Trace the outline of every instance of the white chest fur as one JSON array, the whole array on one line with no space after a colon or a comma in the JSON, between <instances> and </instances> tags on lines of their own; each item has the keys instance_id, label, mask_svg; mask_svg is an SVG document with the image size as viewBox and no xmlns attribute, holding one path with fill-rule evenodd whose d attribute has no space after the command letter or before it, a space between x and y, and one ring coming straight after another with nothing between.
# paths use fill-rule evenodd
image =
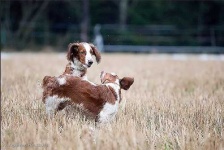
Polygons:
<instances>
[{"instance_id":1,"label":"white chest fur","mask_svg":"<svg viewBox=\"0 0 224 150\"><path fill-rule=\"evenodd\" d=\"M116 101L115 104L111 104L107 102L103 107L103 108L99 114L99 122L102 123L106 123L112 120L115 116L118 110L118 105L119 101Z\"/></svg>"},{"instance_id":2,"label":"white chest fur","mask_svg":"<svg viewBox=\"0 0 224 150\"><path fill-rule=\"evenodd\" d=\"M105 85L108 87L109 86L113 88L117 96L117 98L115 102L115 104L113 104L106 102L99 114L99 122L102 123L106 123L112 120L115 116L118 111L119 103L120 99L119 90L119 86L116 84L109 83Z\"/></svg>"}]
</instances>

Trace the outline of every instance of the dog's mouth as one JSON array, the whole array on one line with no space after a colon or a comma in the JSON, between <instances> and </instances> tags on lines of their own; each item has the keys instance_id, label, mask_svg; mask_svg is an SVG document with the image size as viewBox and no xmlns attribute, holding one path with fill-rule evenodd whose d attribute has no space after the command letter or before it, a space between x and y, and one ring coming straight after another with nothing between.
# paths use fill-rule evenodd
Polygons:
<instances>
[{"instance_id":1,"label":"dog's mouth","mask_svg":"<svg viewBox=\"0 0 224 150\"><path fill-rule=\"evenodd\" d=\"M91 66L92 65L88 64L87 67L90 68Z\"/></svg>"},{"instance_id":2,"label":"dog's mouth","mask_svg":"<svg viewBox=\"0 0 224 150\"><path fill-rule=\"evenodd\" d=\"M92 66L88 64L84 64L82 65L86 68L90 68Z\"/></svg>"}]
</instances>

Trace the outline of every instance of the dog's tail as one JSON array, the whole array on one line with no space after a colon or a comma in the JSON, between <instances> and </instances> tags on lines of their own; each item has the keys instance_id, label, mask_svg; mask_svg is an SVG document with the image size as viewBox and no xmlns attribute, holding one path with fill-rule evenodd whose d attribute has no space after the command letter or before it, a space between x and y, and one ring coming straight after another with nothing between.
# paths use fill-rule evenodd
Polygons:
<instances>
[{"instance_id":1,"label":"dog's tail","mask_svg":"<svg viewBox=\"0 0 224 150\"><path fill-rule=\"evenodd\" d=\"M46 86L49 82L52 77L50 76L45 76L42 82L42 87L46 87Z\"/></svg>"},{"instance_id":2,"label":"dog's tail","mask_svg":"<svg viewBox=\"0 0 224 150\"><path fill-rule=\"evenodd\" d=\"M57 78L56 77L46 76L43 78L42 85L43 91L43 95L42 100L45 104L45 100L47 97L48 96L52 95L53 89L57 88L58 86Z\"/></svg>"},{"instance_id":3,"label":"dog's tail","mask_svg":"<svg viewBox=\"0 0 224 150\"><path fill-rule=\"evenodd\" d=\"M54 87L58 85L58 82L57 77L52 76L54 77L50 76L45 76L43 79L42 84L42 88L44 88L54 86Z\"/></svg>"}]
</instances>

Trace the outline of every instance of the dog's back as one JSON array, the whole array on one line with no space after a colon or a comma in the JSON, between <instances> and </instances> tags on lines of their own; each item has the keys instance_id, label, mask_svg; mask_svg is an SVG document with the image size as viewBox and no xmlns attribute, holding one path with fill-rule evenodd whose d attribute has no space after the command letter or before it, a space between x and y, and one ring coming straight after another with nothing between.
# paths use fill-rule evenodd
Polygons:
<instances>
[{"instance_id":1,"label":"dog's back","mask_svg":"<svg viewBox=\"0 0 224 150\"><path fill-rule=\"evenodd\" d=\"M49 107L52 107L48 104L49 99L51 102L54 98L54 103L58 103L57 106L51 105L57 110L61 110L67 105L73 104L82 107L86 110L92 115L92 114L97 115L102 108L104 104L109 100L112 104L116 100L111 91L106 85L94 85L87 81L81 79L80 77L66 76L61 75L63 76L57 77L45 76L43 80L42 86L43 88L43 97L42 101ZM59 82L62 81L64 82Z\"/></svg>"}]
</instances>

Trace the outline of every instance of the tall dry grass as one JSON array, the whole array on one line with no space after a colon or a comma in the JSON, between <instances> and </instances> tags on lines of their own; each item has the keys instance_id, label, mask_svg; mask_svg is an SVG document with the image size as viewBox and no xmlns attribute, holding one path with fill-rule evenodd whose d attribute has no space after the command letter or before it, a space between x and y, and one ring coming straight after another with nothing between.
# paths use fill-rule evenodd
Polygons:
<instances>
[{"instance_id":1,"label":"tall dry grass","mask_svg":"<svg viewBox=\"0 0 224 150\"><path fill-rule=\"evenodd\" d=\"M189 61L175 61L168 58L163 60L154 59L158 55L128 54L103 54L102 61L99 65L94 64L88 71L89 80L100 84L99 75L101 71L116 72L120 77L127 76L132 76L136 79L133 85L128 91L122 91L123 99L118 113L115 120L109 124L104 126L98 127L90 134L90 127L94 128L94 122L90 120L86 120L82 115L78 114L71 118L66 117L62 112L57 114L54 119L50 120L46 117L44 105L41 100L41 89L40 85L42 78L46 75L60 75L64 70L66 63L65 54L60 55L52 53L44 54L17 54L1 61L1 149L62 149L160 149L168 150L173 149L189 150L194 149L224 149L224 63L219 61L202 62L195 59L193 55Z\"/></svg>"}]
</instances>

